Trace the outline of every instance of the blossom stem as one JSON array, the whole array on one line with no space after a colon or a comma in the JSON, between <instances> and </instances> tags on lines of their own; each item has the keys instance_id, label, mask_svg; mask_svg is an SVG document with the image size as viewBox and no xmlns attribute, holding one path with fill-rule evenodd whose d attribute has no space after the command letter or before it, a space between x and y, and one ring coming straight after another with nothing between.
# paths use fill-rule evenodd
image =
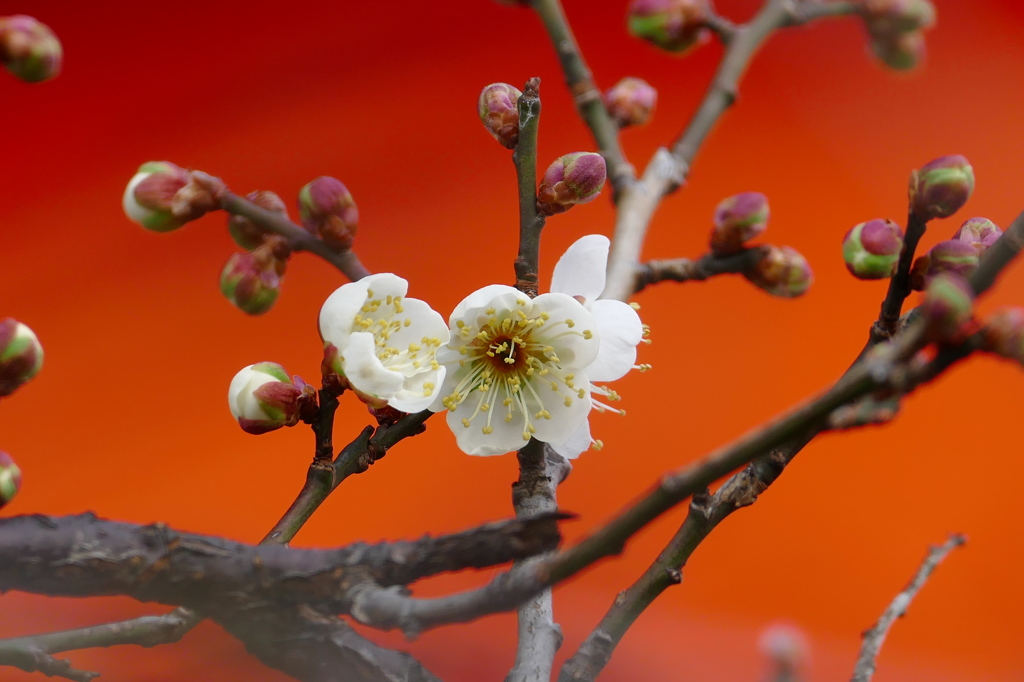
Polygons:
<instances>
[{"instance_id":1,"label":"blossom stem","mask_svg":"<svg viewBox=\"0 0 1024 682\"><path fill-rule=\"evenodd\" d=\"M581 117L589 128L607 164L608 176L613 192L613 199L618 196L621 189L635 180L635 171L626 158L619 142L619 128L609 114L565 15L560 0L532 0L531 5L542 22L558 56L567 85Z\"/></svg>"},{"instance_id":2,"label":"blossom stem","mask_svg":"<svg viewBox=\"0 0 1024 682\"><path fill-rule=\"evenodd\" d=\"M651 260L637 266L635 280L634 293L638 293L648 286L663 281L687 282L692 281L703 281L717 275L726 274L740 274L757 264L764 256L769 247L753 247L729 256L716 256L710 252L695 260L682 258L666 260Z\"/></svg>"},{"instance_id":3,"label":"blossom stem","mask_svg":"<svg viewBox=\"0 0 1024 682\"><path fill-rule=\"evenodd\" d=\"M920 219L911 209L909 213L906 233L896 272L890 279L888 289L877 320L872 327L870 333L870 345L876 344L891 337L896 331L904 302L911 292L910 273L918 243L926 231L927 221Z\"/></svg>"},{"instance_id":4,"label":"blossom stem","mask_svg":"<svg viewBox=\"0 0 1024 682\"><path fill-rule=\"evenodd\" d=\"M513 161L516 167L519 202L520 230L518 255L515 262L516 288L533 298L538 295L538 279L540 236L546 219L538 213L536 196L537 186L536 173L538 128L541 105L539 94L540 78L533 77L525 85L523 94L518 101L519 122L520 126L518 141L513 154Z\"/></svg>"},{"instance_id":5,"label":"blossom stem","mask_svg":"<svg viewBox=\"0 0 1024 682\"><path fill-rule=\"evenodd\" d=\"M301 227L291 222L286 216L265 209L229 191L225 191L219 198L220 207L229 213L245 217L262 228L285 237L292 250L309 252L319 256L335 267L351 280L356 281L370 274L369 270L363 265L355 253L350 250L340 251L333 248Z\"/></svg>"}]
</instances>

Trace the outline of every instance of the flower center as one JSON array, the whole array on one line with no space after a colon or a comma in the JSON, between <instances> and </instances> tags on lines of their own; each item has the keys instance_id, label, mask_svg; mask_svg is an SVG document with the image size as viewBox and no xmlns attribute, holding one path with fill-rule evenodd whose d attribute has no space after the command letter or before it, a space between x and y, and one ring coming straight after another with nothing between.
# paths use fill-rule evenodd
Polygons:
<instances>
[{"instance_id":1,"label":"flower center","mask_svg":"<svg viewBox=\"0 0 1024 682\"><path fill-rule=\"evenodd\" d=\"M529 315L523 309L529 307L529 299L516 300L517 309L501 311L491 308L485 309L486 320L478 326L459 320L456 324L456 334L463 343L458 347L460 380L453 391L442 400L444 405L451 413L469 400L474 412L461 420L466 429L478 418L482 420L481 432L486 435L493 432L492 420L497 412L505 423L510 423L519 412L523 421L522 440L528 440L535 431L534 420L551 418L551 412L544 406L554 401L570 407L573 400L587 398L587 390L574 384L575 375L564 367L556 352L557 339L567 334L592 338L591 330L576 330L572 319L552 320L549 312L533 310Z\"/></svg>"}]
</instances>

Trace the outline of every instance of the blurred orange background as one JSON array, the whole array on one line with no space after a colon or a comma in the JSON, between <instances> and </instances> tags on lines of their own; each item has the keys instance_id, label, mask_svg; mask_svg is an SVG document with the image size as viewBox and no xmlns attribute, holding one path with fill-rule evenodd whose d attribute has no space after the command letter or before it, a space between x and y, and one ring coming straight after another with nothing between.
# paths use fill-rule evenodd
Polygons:
<instances>
[{"instance_id":1,"label":"blurred orange background","mask_svg":"<svg viewBox=\"0 0 1024 682\"><path fill-rule=\"evenodd\" d=\"M361 208L358 253L369 267L409 278L411 294L446 314L466 293L491 282L511 282L517 218L511 156L485 133L474 115L477 93L489 82L542 77L541 164L561 154L594 147L572 106L551 48L532 12L483 0L406 3L306 2L133 3L117 2L14 4L5 10L30 12L56 30L66 50L65 72L53 82L31 86L0 77L4 142L0 313L28 323L46 346L41 376L0 405L0 444L23 468L24 488L3 514L82 512L256 542L288 506L304 478L313 442L305 426L256 437L240 432L224 403L228 382L243 365L270 359L313 381L321 358L314 320L322 300L344 280L325 263L302 253L292 259L279 303L264 317L247 318L217 291L218 272L234 248L217 213L172 234L152 234L128 222L119 208L124 185L143 161L165 159L220 176L238 193L267 188L290 198L310 179L327 173L345 181ZM838 245L849 226L879 216L903 222L908 171L942 154L965 153L976 168L978 188L962 214L932 225L925 246L949 237L964 218L982 214L1005 227L1024 206L1019 177L1023 155L1024 9L1015 0L938 1L939 25L928 36L928 63L910 75L889 72L870 59L858 21L836 20L778 34L754 61L739 96L698 157L688 184L656 213L646 257L700 256L717 201L741 190L765 191L773 209L766 240L797 247L816 267L816 286L801 300L774 300L737 278L652 288L638 298L655 342L640 353L655 369L618 382L628 416L598 415L591 423L606 449L582 455L559 494L562 506L581 516L563 528L574 539L608 517L669 469L683 465L829 384L859 351L885 284L857 282L844 269ZM756 680L765 670L756 635L767 624L781 619L805 629L811 642L810 680L848 678L860 637L915 570L928 545L957 530L970 540L940 568L885 644L876 680L1024 680L1024 610L1020 414L1024 372L984 357L972 360L912 397L892 425L819 438L754 507L730 518L695 552L682 585L667 592L627 635L602 680ZM295 546L328 546L450 531L509 516L516 457L472 458L460 453L440 418L424 434L401 444L368 472L344 483L298 536ZM626 35L624 2L565 1L566 9L602 89L631 74L657 86L661 98L653 123L622 136L630 160L641 168L657 146L674 138L703 94L722 49L713 42L683 59L663 55ZM108 680L284 680L246 655L240 645L208 622L174 646L73 652L68 658ZM613 599L653 558L684 516L680 507L639 535L625 551L556 590L556 613L567 637L559 660L572 653ZM410 644L394 633L373 638L408 649L448 682L502 679L514 658L514 615L431 631ZM27 634L165 611L125 599L68 600L9 593L0 599L0 637ZM584 233L612 231L611 203L601 199L548 221L541 262L546 274L566 246ZM345 443L369 421L361 404L344 397L335 442ZM1018 264L982 306L1024 301L1024 266ZM433 580L417 593L436 594L483 583L487 575L465 574ZM755 0L720 0L718 10L738 22L755 12ZM2 680L36 679L4 668Z\"/></svg>"}]
</instances>

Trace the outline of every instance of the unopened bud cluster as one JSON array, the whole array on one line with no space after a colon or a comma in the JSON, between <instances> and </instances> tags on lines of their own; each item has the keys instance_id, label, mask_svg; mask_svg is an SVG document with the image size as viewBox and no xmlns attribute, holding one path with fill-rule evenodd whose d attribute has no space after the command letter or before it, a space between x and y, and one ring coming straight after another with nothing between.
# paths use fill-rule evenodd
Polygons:
<instances>
[{"instance_id":1,"label":"unopened bud cluster","mask_svg":"<svg viewBox=\"0 0 1024 682\"><path fill-rule=\"evenodd\" d=\"M866 280L889 278L895 273L903 246L903 232L897 224L889 220L875 219L858 224L847 233L843 242L843 258L849 272L859 279Z\"/></svg>"},{"instance_id":2,"label":"unopened bud cluster","mask_svg":"<svg viewBox=\"0 0 1024 682\"><path fill-rule=\"evenodd\" d=\"M287 426L295 426L303 416L308 416L316 403L316 390L299 377L290 377L281 365L271 362L262 362L245 367L237 373L230 383L228 397L229 409L243 430L252 434L261 434Z\"/></svg>"},{"instance_id":3,"label":"unopened bud cluster","mask_svg":"<svg viewBox=\"0 0 1024 682\"><path fill-rule=\"evenodd\" d=\"M711 13L707 0L633 0L629 6L627 22L630 33L664 50L677 53L682 53L699 44L707 41L710 36L707 26Z\"/></svg>"},{"instance_id":4,"label":"unopened bud cluster","mask_svg":"<svg viewBox=\"0 0 1024 682\"><path fill-rule=\"evenodd\" d=\"M862 14L870 39L871 51L882 63L891 68L899 70L912 69L920 63L925 53L924 31L932 27L935 22L935 10L930 0L862 0L863 7Z\"/></svg>"},{"instance_id":5,"label":"unopened bud cluster","mask_svg":"<svg viewBox=\"0 0 1024 682\"><path fill-rule=\"evenodd\" d=\"M10 318L0 320L0 397L8 396L21 386L33 378L40 371L43 361L43 349L34 332L26 325Z\"/></svg>"},{"instance_id":6,"label":"unopened bud cluster","mask_svg":"<svg viewBox=\"0 0 1024 682\"><path fill-rule=\"evenodd\" d=\"M607 176L606 162L600 154L588 152L577 152L562 156L548 167L539 185L537 195L537 209L543 215L548 216L564 212L575 205L589 202L596 198L603 186Z\"/></svg>"},{"instance_id":7,"label":"unopened bud cluster","mask_svg":"<svg viewBox=\"0 0 1024 682\"><path fill-rule=\"evenodd\" d=\"M482 90L478 100L478 115L486 130L505 148L512 149L518 144L519 128L518 99L522 96L522 92L510 84L504 83L494 83L487 86Z\"/></svg>"},{"instance_id":8,"label":"unopened bud cluster","mask_svg":"<svg viewBox=\"0 0 1024 682\"><path fill-rule=\"evenodd\" d=\"M908 188L908 196L910 209L919 220L928 221L935 218L946 218L958 211L969 200L975 185L975 175L970 163L963 155L949 155L934 160L911 172Z\"/></svg>"},{"instance_id":9,"label":"unopened bud cluster","mask_svg":"<svg viewBox=\"0 0 1024 682\"><path fill-rule=\"evenodd\" d=\"M657 101L657 91L645 81L639 78L626 77L602 95L609 114L620 128L635 125L641 125L647 122L653 114Z\"/></svg>"},{"instance_id":10,"label":"unopened bud cluster","mask_svg":"<svg viewBox=\"0 0 1024 682\"><path fill-rule=\"evenodd\" d=\"M1002 230L987 218L970 218L962 224L952 239L946 240L937 244L926 253L916 259L911 270L911 286L916 290L924 290L932 278L944 272L951 272L967 278L978 268L981 255L1002 235Z\"/></svg>"},{"instance_id":11,"label":"unopened bud cluster","mask_svg":"<svg viewBox=\"0 0 1024 682\"><path fill-rule=\"evenodd\" d=\"M26 82L41 82L55 77L60 73L63 59L61 44L51 29L33 17L22 15L0 17L0 61L11 74Z\"/></svg>"}]
</instances>

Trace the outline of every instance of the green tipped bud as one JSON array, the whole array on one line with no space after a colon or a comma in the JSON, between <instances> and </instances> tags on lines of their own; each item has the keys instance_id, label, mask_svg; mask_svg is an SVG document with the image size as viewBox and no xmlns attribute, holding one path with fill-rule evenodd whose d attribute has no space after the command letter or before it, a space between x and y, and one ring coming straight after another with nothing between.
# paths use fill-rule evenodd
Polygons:
<instances>
[{"instance_id":1,"label":"green tipped bud","mask_svg":"<svg viewBox=\"0 0 1024 682\"><path fill-rule=\"evenodd\" d=\"M925 55L925 43L923 33L919 32L873 35L869 46L873 55L889 68L902 71L914 69L923 59Z\"/></svg>"},{"instance_id":2,"label":"green tipped bud","mask_svg":"<svg viewBox=\"0 0 1024 682\"><path fill-rule=\"evenodd\" d=\"M920 307L922 317L925 321L927 339L942 343L955 341L963 337L967 324L971 321L973 314L973 302L974 292L963 277L953 272L946 272L933 277L928 283L924 298Z\"/></svg>"},{"instance_id":3,"label":"green tipped bud","mask_svg":"<svg viewBox=\"0 0 1024 682\"><path fill-rule=\"evenodd\" d=\"M228 230L233 240L241 247L250 251L260 246L268 233L264 229L242 215L230 215L228 219ZM246 199L263 209L280 214L287 217L287 208L284 202L276 193L269 191L256 191L247 195Z\"/></svg>"},{"instance_id":4,"label":"green tipped bud","mask_svg":"<svg viewBox=\"0 0 1024 682\"><path fill-rule=\"evenodd\" d=\"M953 273L965 278L969 277L977 267L979 262L979 254L977 250L972 244L954 239L941 242L916 260L911 270L911 280L912 288L919 290L925 289L932 278L942 273Z\"/></svg>"},{"instance_id":5,"label":"green tipped bud","mask_svg":"<svg viewBox=\"0 0 1024 682\"><path fill-rule=\"evenodd\" d=\"M714 226L710 239L710 247L713 253L720 256L738 253L748 241L763 233L766 228L770 214L767 197L763 193L753 192L745 192L724 199L716 208L714 215Z\"/></svg>"},{"instance_id":6,"label":"green tipped bud","mask_svg":"<svg viewBox=\"0 0 1024 682\"><path fill-rule=\"evenodd\" d=\"M40 82L56 77L61 71L63 58L61 44L51 29L31 16L16 15L7 17L0 17L0 60L11 74L26 82Z\"/></svg>"},{"instance_id":7,"label":"green tipped bud","mask_svg":"<svg viewBox=\"0 0 1024 682\"><path fill-rule=\"evenodd\" d=\"M849 272L859 279L866 280L890 278L895 272L903 246L903 233L897 224L889 220L876 219L855 225L846 235L843 242L843 257Z\"/></svg>"},{"instance_id":8,"label":"green tipped bud","mask_svg":"<svg viewBox=\"0 0 1024 682\"><path fill-rule=\"evenodd\" d=\"M123 209L129 219L147 229L156 232L168 232L182 227L186 221L175 216L172 210L172 203L176 194L189 183L189 173L171 162L161 161L142 164L127 186L123 199Z\"/></svg>"},{"instance_id":9,"label":"green tipped bud","mask_svg":"<svg viewBox=\"0 0 1024 682\"><path fill-rule=\"evenodd\" d=\"M893 35L920 31L930 29L935 23L935 8L929 0L865 0L863 7L863 16L867 29L874 35Z\"/></svg>"},{"instance_id":10,"label":"green tipped bud","mask_svg":"<svg viewBox=\"0 0 1024 682\"><path fill-rule=\"evenodd\" d=\"M265 246L251 252L235 253L230 256L221 274L220 287L226 298L242 311L250 315L259 315L269 311L279 296L284 266L284 262L274 256L271 250Z\"/></svg>"},{"instance_id":11,"label":"green tipped bud","mask_svg":"<svg viewBox=\"0 0 1024 682\"><path fill-rule=\"evenodd\" d=\"M1002 236L1003 231L989 219L981 217L977 217L966 220L954 235L952 239L971 244L978 251L979 255L984 252Z\"/></svg>"},{"instance_id":12,"label":"green tipped bud","mask_svg":"<svg viewBox=\"0 0 1024 682\"><path fill-rule=\"evenodd\" d=\"M11 318L0 319L0 397L7 396L37 375L43 365L43 349L34 332L27 326Z\"/></svg>"},{"instance_id":13,"label":"green tipped bud","mask_svg":"<svg viewBox=\"0 0 1024 682\"><path fill-rule=\"evenodd\" d=\"M804 256L790 247L784 246L780 247L770 246L765 255L752 269L743 274L752 284L774 296L790 298L799 296L805 293L814 281L813 272Z\"/></svg>"},{"instance_id":14,"label":"green tipped bud","mask_svg":"<svg viewBox=\"0 0 1024 682\"><path fill-rule=\"evenodd\" d=\"M2 508L12 501L20 490L22 481L21 472L18 466L7 452L0 451L0 508Z\"/></svg>"},{"instance_id":15,"label":"green tipped bud","mask_svg":"<svg viewBox=\"0 0 1024 682\"><path fill-rule=\"evenodd\" d=\"M984 331L984 336L987 350L1024 365L1024 309L1018 307L997 309L987 320Z\"/></svg>"},{"instance_id":16,"label":"green tipped bud","mask_svg":"<svg viewBox=\"0 0 1024 682\"><path fill-rule=\"evenodd\" d=\"M519 133L518 99L522 96L522 92L510 84L504 83L492 83L484 88L481 92L478 101L478 115L486 130L504 147L512 149L517 145Z\"/></svg>"},{"instance_id":17,"label":"green tipped bud","mask_svg":"<svg viewBox=\"0 0 1024 682\"><path fill-rule=\"evenodd\" d=\"M315 405L316 391L298 377L291 378L280 364L269 362L261 362L244 368L237 373L230 383L228 398L230 411L245 432L256 435L297 424L302 416L309 413L310 407Z\"/></svg>"},{"instance_id":18,"label":"green tipped bud","mask_svg":"<svg viewBox=\"0 0 1024 682\"><path fill-rule=\"evenodd\" d=\"M657 91L645 81L639 78L631 77L625 77L603 95L604 102L609 114L621 128L633 125L641 125L647 122L653 114L657 100Z\"/></svg>"},{"instance_id":19,"label":"green tipped bud","mask_svg":"<svg viewBox=\"0 0 1024 682\"><path fill-rule=\"evenodd\" d=\"M647 41L666 51L682 53L697 45L707 41L710 36L706 23L710 17L710 11L706 0L633 0L629 7L627 19L629 31L632 35Z\"/></svg>"},{"instance_id":20,"label":"green tipped bud","mask_svg":"<svg viewBox=\"0 0 1024 682\"><path fill-rule=\"evenodd\" d=\"M318 236L326 243L338 250L349 250L353 243L358 223L358 210L351 194L343 183L333 177L321 176L300 189L298 201L302 223L311 234Z\"/></svg>"},{"instance_id":21,"label":"green tipped bud","mask_svg":"<svg viewBox=\"0 0 1024 682\"><path fill-rule=\"evenodd\" d=\"M537 196L537 209L542 214L548 216L563 212L575 205L589 202L598 195L607 177L606 162L600 154L587 152L578 152L562 156L548 167L540 183Z\"/></svg>"},{"instance_id":22,"label":"green tipped bud","mask_svg":"<svg viewBox=\"0 0 1024 682\"><path fill-rule=\"evenodd\" d=\"M926 221L935 218L943 218L951 216L965 204L972 194L975 184L975 177L973 169L968 160L962 155L950 155L938 158L911 172L908 190L908 194L911 210L920 219Z\"/></svg>"}]
</instances>

